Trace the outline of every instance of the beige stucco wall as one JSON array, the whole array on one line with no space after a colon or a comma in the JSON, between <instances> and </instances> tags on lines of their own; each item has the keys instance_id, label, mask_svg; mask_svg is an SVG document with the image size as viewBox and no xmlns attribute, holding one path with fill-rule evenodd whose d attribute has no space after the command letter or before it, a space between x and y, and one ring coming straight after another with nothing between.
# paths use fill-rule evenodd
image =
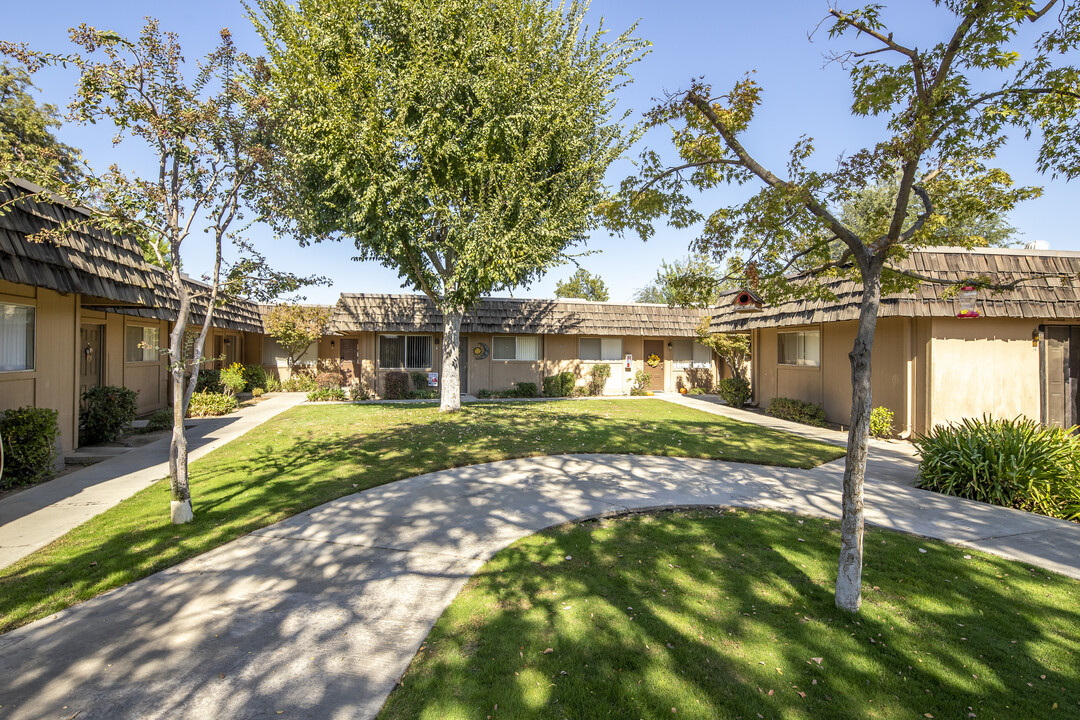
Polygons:
<instances>
[{"instance_id":1,"label":"beige stucco wall","mask_svg":"<svg viewBox=\"0 0 1080 720\"><path fill-rule=\"evenodd\" d=\"M982 318L971 320L939 318L933 320L930 332L930 397L928 419L931 426L990 413L998 417L1011 418L1022 415L1035 420L1040 420L1040 403L1039 349L1031 337L1041 323L1033 319L1000 319Z\"/></svg>"},{"instance_id":2,"label":"beige stucco wall","mask_svg":"<svg viewBox=\"0 0 1080 720\"><path fill-rule=\"evenodd\" d=\"M828 421L843 425L849 424L852 391L850 363L848 358L857 330L857 321L756 330L753 334L754 359L752 365L754 401L766 408L773 398L784 397L822 404ZM911 432L912 406L907 396L916 363L912 320L905 318L882 318L878 323L871 360L873 405L887 407L895 413L894 425L899 432ZM778 332L817 329L821 334L821 357L819 367L778 365Z\"/></svg>"}]
</instances>

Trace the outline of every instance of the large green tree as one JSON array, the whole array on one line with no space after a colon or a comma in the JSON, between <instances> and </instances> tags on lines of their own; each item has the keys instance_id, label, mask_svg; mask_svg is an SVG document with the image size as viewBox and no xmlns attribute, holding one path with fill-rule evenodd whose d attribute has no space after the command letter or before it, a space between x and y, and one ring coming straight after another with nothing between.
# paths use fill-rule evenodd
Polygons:
<instances>
[{"instance_id":1,"label":"large green tree","mask_svg":"<svg viewBox=\"0 0 1080 720\"><path fill-rule=\"evenodd\" d=\"M75 68L79 73L75 95L68 108L73 120L84 123L110 122L118 131L114 142L140 148L154 170L145 176L113 165L105 172L68 181L56 176L46 190L50 198L58 196L89 209L90 216L84 222L138 238L166 271L161 277L179 303L167 348L154 348L169 357L174 421L170 448L171 518L176 524L193 520L184 419L204 358L203 349L219 301L245 293L264 300L295 289L304 281L290 274L269 271L262 256L234 232L244 224L244 195L270 159L270 149L263 139L269 126L265 98L251 92L241 79L247 58L237 50L227 29L220 32L220 44L203 59L189 78L177 35L161 31L156 20L149 19L135 41L83 25L69 31L77 52L63 55L38 52L24 45L0 41L0 52L18 59L29 72L48 64ZM215 263L200 285L181 274L182 251L193 231L200 228L210 236ZM224 261L225 244L231 238L241 251L234 263ZM39 241L67 232L70 228L63 226L45 232Z\"/></svg>"},{"instance_id":2,"label":"large green tree","mask_svg":"<svg viewBox=\"0 0 1080 720\"><path fill-rule=\"evenodd\" d=\"M633 298L635 302L667 304L672 307L691 307L704 308L716 304L719 294L724 290L730 288L730 279L722 275L716 266L708 257L699 254L669 263L665 260L661 260L661 265L652 281L635 292Z\"/></svg>"},{"instance_id":3,"label":"large green tree","mask_svg":"<svg viewBox=\"0 0 1080 720\"><path fill-rule=\"evenodd\" d=\"M842 504L841 548L836 589L836 605L855 612L861 604L863 493L871 402L871 352L882 293L918 282L941 282L894 268L891 263L915 247L941 243L943 232L951 245L972 246L976 241L963 231L989 210L1002 215L1035 191L1011 186L1006 173L991 166L1010 129L1032 134L1039 146L1038 168L1069 179L1080 173L1080 129L1076 120L1080 97L1080 72L1067 60L1080 41L1080 9L1075 3L1054 0L1037 4L1029 0L936 0L924 3L920 12L940 14L921 30L945 29L936 41L911 42L889 29L881 4L850 10L830 5L827 18L828 36L857 42L857 47L830 56L850 73L854 116L883 116L885 127L880 142L815 169L811 138L796 140L782 175L765 166L742 141L761 97L761 88L748 76L720 95L702 80L671 96L648 114L651 125L671 127L679 161L669 164L655 151L644 154L641 174L624 182L620 202L609 206L611 225L617 229L634 228L647 238L656 219L666 217L679 228L704 221L694 247L719 259L733 254L760 282L759 292L769 301L797 294L823 294L819 278L845 276L858 280L863 287L857 335L850 356L853 391ZM856 196L864 186L890 184L899 170L885 222L860 227L845 221L838 206ZM704 214L695 209L691 193L733 183L757 183L761 188L746 201ZM989 278L956 279L958 283L992 287ZM908 210L914 201L921 210L913 217ZM940 15L952 16L951 26L941 22Z\"/></svg>"},{"instance_id":4,"label":"large green tree","mask_svg":"<svg viewBox=\"0 0 1080 720\"><path fill-rule=\"evenodd\" d=\"M373 260L397 270L404 282L427 295L443 313L441 411L460 409L459 334L462 314L483 295L527 283L561 261L564 251L593 229L605 171L631 140L619 117L613 117L613 91L628 79L628 66L642 54L645 44L625 33L606 43L603 32L586 27L586 3L557 7L543 0L299 0L258 0L252 19L267 45L267 83L279 122L283 163L265 198L305 241L337 236L355 242L358 260Z\"/></svg>"},{"instance_id":5,"label":"large green tree","mask_svg":"<svg viewBox=\"0 0 1080 720\"><path fill-rule=\"evenodd\" d=\"M59 141L50 129L60 127L61 119L57 107L49 103L38 104L31 93L35 88L27 71L19 66L10 67L6 64L0 64L0 170L6 175L12 175L48 185L50 177L58 177L64 181L74 181L81 176L79 151Z\"/></svg>"},{"instance_id":6,"label":"large green tree","mask_svg":"<svg viewBox=\"0 0 1080 720\"><path fill-rule=\"evenodd\" d=\"M610 294L605 283L598 275L594 275L583 268L579 268L571 277L564 281L559 281L556 286L555 295L560 298L577 298L600 302L607 302L610 298Z\"/></svg>"}]
</instances>

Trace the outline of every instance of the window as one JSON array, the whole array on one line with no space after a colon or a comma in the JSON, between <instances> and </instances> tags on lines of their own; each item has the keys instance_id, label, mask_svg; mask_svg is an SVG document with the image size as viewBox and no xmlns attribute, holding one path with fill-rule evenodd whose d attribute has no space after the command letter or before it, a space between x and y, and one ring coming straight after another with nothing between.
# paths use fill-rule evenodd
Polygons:
<instances>
[{"instance_id":1,"label":"window","mask_svg":"<svg viewBox=\"0 0 1080 720\"><path fill-rule=\"evenodd\" d=\"M0 372L35 370L35 325L36 311L34 307L0 302Z\"/></svg>"},{"instance_id":2,"label":"window","mask_svg":"<svg viewBox=\"0 0 1080 720\"><path fill-rule=\"evenodd\" d=\"M135 326L126 327L125 362L154 362L158 360L159 334L159 329L155 327Z\"/></svg>"},{"instance_id":3,"label":"window","mask_svg":"<svg viewBox=\"0 0 1080 720\"><path fill-rule=\"evenodd\" d=\"M538 361L541 357L540 336L495 336L493 340L492 356L494 360Z\"/></svg>"},{"instance_id":4,"label":"window","mask_svg":"<svg viewBox=\"0 0 1080 720\"><path fill-rule=\"evenodd\" d=\"M711 349L695 341L688 339L673 340L673 368L677 370L684 370L694 368L711 368Z\"/></svg>"},{"instance_id":5,"label":"window","mask_svg":"<svg viewBox=\"0 0 1080 720\"><path fill-rule=\"evenodd\" d=\"M623 360L622 345L622 338L579 338L579 359L587 361L616 362Z\"/></svg>"},{"instance_id":6,"label":"window","mask_svg":"<svg viewBox=\"0 0 1080 720\"><path fill-rule=\"evenodd\" d=\"M394 369L430 369L432 365L432 337L428 335L380 335L379 340L379 363L381 368Z\"/></svg>"},{"instance_id":7,"label":"window","mask_svg":"<svg viewBox=\"0 0 1080 720\"><path fill-rule=\"evenodd\" d=\"M778 364L783 365L815 367L820 366L820 331L809 331L785 332L778 333Z\"/></svg>"}]
</instances>

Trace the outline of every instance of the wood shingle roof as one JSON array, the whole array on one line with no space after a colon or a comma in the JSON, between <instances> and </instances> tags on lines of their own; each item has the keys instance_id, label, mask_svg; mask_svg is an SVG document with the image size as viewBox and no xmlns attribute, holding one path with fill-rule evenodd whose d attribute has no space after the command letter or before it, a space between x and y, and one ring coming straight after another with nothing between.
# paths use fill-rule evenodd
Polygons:
<instances>
[{"instance_id":1,"label":"wood shingle roof","mask_svg":"<svg viewBox=\"0 0 1080 720\"><path fill-rule=\"evenodd\" d=\"M993 282L1002 284L1025 278L1033 278L1011 290L995 293L989 290L979 291L977 309L984 318L1080 319L1080 252L1047 251L1043 250L937 248L914 252L905 260L895 263L894 267L934 278L953 282L975 277L988 277ZM862 292L862 284L849 280L837 280L826 285L836 296L836 300L794 299L772 305L766 303L759 313L739 313L731 303L734 294L725 297L726 302L711 310L713 332L734 332L766 327L779 327L851 320L857 320ZM942 297L948 285L923 282L913 291L888 295L882 298L879 317L954 317L960 310L959 299ZM1064 279L1042 275L1071 276Z\"/></svg>"},{"instance_id":2,"label":"wood shingle roof","mask_svg":"<svg viewBox=\"0 0 1080 720\"><path fill-rule=\"evenodd\" d=\"M84 307L149 318L174 320L179 303L162 270L145 261L138 243L130 237L113 235L87 222L88 212L59 202L51 202L29 195L42 189L18 179L0 186L0 206L10 203L0 215L0 279L15 283L45 288L61 293L83 295ZM230 300L215 309L213 326L262 333L262 324L257 305L245 300ZM48 228L54 228L65 223L80 223L79 228L54 241L30 242L27 237ZM205 316L206 302L195 301L193 322L200 324ZM196 292L202 289L200 283L189 279L189 287Z\"/></svg>"},{"instance_id":3,"label":"wood shingle roof","mask_svg":"<svg viewBox=\"0 0 1080 720\"><path fill-rule=\"evenodd\" d=\"M568 300L483 298L477 306L465 314L461 329L463 333L567 334L577 335L691 337L704 314L701 310L678 308L649 304L623 304ZM334 308L328 332L337 333L364 331L397 332L442 332L443 315L426 296L399 294L342 294Z\"/></svg>"}]
</instances>

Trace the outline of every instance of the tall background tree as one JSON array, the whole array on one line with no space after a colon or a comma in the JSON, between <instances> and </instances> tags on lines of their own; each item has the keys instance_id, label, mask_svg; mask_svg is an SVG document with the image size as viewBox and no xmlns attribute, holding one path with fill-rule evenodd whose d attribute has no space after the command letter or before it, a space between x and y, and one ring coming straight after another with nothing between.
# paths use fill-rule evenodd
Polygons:
<instances>
[{"instance_id":1,"label":"tall background tree","mask_svg":"<svg viewBox=\"0 0 1080 720\"><path fill-rule=\"evenodd\" d=\"M167 349L159 349L169 356L174 420L170 448L171 520L181 524L193 519L184 419L203 359L203 349L218 301L244 293L263 299L296 289L303 281L290 274L269 271L263 257L233 232L243 224L244 194L269 159L269 149L262 139L268 128L265 98L250 92L240 76L247 59L236 48L228 31L222 30L220 44L202 60L190 81L184 78L184 61L176 34L161 32L156 21L150 18L135 42L83 25L70 31L71 41L82 51L62 56L34 51L22 44L0 42L0 52L18 59L29 73L45 65L74 66L80 74L69 114L77 123L111 122L117 129L116 143L142 144L156 172L146 177L113 165L105 172L67 180L56 176L46 190L90 209L89 224L137 237L159 266L169 269L164 276L179 305ZM181 249L197 226L210 235L215 249L214 265L203 286L189 282L181 273ZM231 238L238 245L241 257L229 265L224 262L225 242ZM198 312L201 326L197 334L190 333ZM48 232L59 235L69 229L62 226Z\"/></svg>"},{"instance_id":2,"label":"tall background tree","mask_svg":"<svg viewBox=\"0 0 1080 720\"><path fill-rule=\"evenodd\" d=\"M816 170L810 167L814 143L806 136L794 143L782 176L764 165L742 141L761 99L761 88L748 76L720 95L700 79L649 112L649 125L671 127L679 161L669 164L654 150L642 155L642 173L623 182L619 201L608 206L610 225L617 230L632 228L647 238L656 219L666 217L678 228L705 221L693 248L719 261L728 256L754 271L766 302L793 295L826 294L818 279L845 276L858 280L863 288L856 340L850 355L853 393L842 503L841 548L836 587L836 605L855 612L861 604L863 493L871 402L871 352L882 293L937 280L894 268L890 263L916 247L942 243L969 247L979 244L969 229L987 217L1004 217L1015 204L1037 193L1035 188L1015 188L1006 172L991 166L1010 129L1031 134L1039 146L1037 168L1067 179L1080 174L1080 129L1076 120L1080 97L1080 72L1066 61L1080 41L1080 7L1064 0L933 0L924 9L947 12L954 20L937 41L913 43L889 29L881 4L850 10L830 6L826 20L829 37L855 40L859 47L830 56L849 72L854 116L884 116L886 128L879 142ZM745 202L703 214L694 208L691 193L734 183L756 183L762 188ZM893 189L869 220L842 216L842 205L874 185ZM1005 288L979 277L955 279L958 284Z\"/></svg>"},{"instance_id":3,"label":"tall background tree","mask_svg":"<svg viewBox=\"0 0 1080 720\"><path fill-rule=\"evenodd\" d=\"M728 289L726 280L715 265L707 257L700 255L691 255L685 259L676 260L669 264L666 260L662 260L655 278L648 284L635 292L633 299L636 302L666 304L672 307L689 307L704 308L716 304L719 295L724 289Z\"/></svg>"},{"instance_id":4,"label":"tall background tree","mask_svg":"<svg viewBox=\"0 0 1080 720\"><path fill-rule=\"evenodd\" d=\"M611 297L605 282L597 275L593 275L583 268L579 268L571 277L564 281L558 281L555 292L556 296L562 298L577 298L600 302L607 302Z\"/></svg>"},{"instance_id":5,"label":"tall background tree","mask_svg":"<svg viewBox=\"0 0 1080 720\"><path fill-rule=\"evenodd\" d=\"M337 236L355 242L360 261L372 260L397 270L404 283L428 296L443 313L441 411L460 409L459 344L462 314L484 294L525 284L560 262L565 250L593 229L605 171L632 139L614 113L612 93L628 79L628 69L646 47L627 32L608 42L586 26L586 2L557 7L543 0L299 0L259 0L251 16L266 44L269 93L273 96L283 160L265 199L305 241Z\"/></svg>"},{"instance_id":6,"label":"tall background tree","mask_svg":"<svg viewBox=\"0 0 1080 720\"><path fill-rule=\"evenodd\" d=\"M49 103L37 104L31 93L35 88L27 71L19 66L10 67L6 64L0 64L0 173L6 176L15 176L42 184L50 184L50 178L58 178L65 182L73 182L82 176L79 150L60 142L50 129L61 127L61 118L57 107Z\"/></svg>"}]
</instances>

